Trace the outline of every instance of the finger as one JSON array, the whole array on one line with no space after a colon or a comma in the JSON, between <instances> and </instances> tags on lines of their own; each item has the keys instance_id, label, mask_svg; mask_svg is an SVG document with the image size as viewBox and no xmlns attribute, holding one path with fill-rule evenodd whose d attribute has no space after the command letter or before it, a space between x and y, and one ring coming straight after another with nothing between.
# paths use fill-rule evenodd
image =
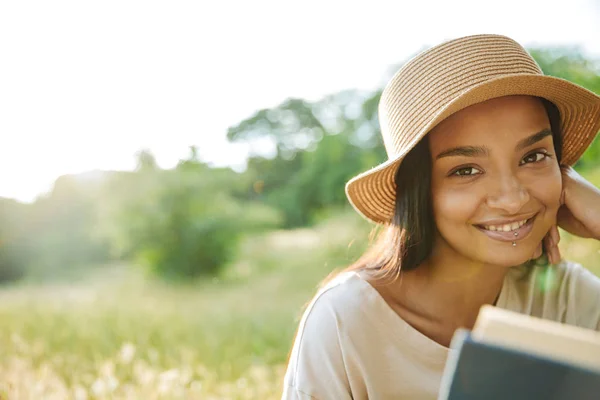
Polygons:
<instances>
[{"instance_id":1,"label":"finger","mask_svg":"<svg viewBox=\"0 0 600 400\"><path fill-rule=\"evenodd\" d=\"M557 246L554 246L552 249L553 256L553 260L552 264L556 264L560 263L561 255L560 257L560 252Z\"/></svg>"},{"instance_id":2,"label":"finger","mask_svg":"<svg viewBox=\"0 0 600 400\"><path fill-rule=\"evenodd\" d=\"M560 241L560 235L558 229L556 225L553 225L550 230L550 232L549 232L552 239L553 244L557 246Z\"/></svg>"},{"instance_id":3,"label":"finger","mask_svg":"<svg viewBox=\"0 0 600 400\"><path fill-rule=\"evenodd\" d=\"M565 204L565 176L568 172L569 167L567 166L561 165L561 166L562 187L559 201L561 206Z\"/></svg>"},{"instance_id":4,"label":"finger","mask_svg":"<svg viewBox=\"0 0 600 400\"><path fill-rule=\"evenodd\" d=\"M594 236L589 229L587 229L583 223L573 216L569 209L565 207L560 207L557 213L557 225L559 226L564 230L576 236L584 238L589 238Z\"/></svg>"},{"instance_id":5,"label":"finger","mask_svg":"<svg viewBox=\"0 0 600 400\"><path fill-rule=\"evenodd\" d=\"M546 252L548 259L548 261L552 264L554 264L554 254L553 250L554 246L551 236L548 234L544 237L543 241Z\"/></svg>"},{"instance_id":6,"label":"finger","mask_svg":"<svg viewBox=\"0 0 600 400\"><path fill-rule=\"evenodd\" d=\"M537 247L533 254L532 259L536 259L540 257L542 255L543 251L543 247L541 242L540 242Z\"/></svg>"},{"instance_id":7,"label":"finger","mask_svg":"<svg viewBox=\"0 0 600 400\"><path fill-rule=\"evenodd\" d=\"M560 263L561 259L562 259L559 246L557 241L554 246L555 256L555 262L556 264Z\"/></svg>"},{"instance_id":8,"label":"finger","mask_svg":"<svg viewBox=\"0 0 600 400\"><path fill-rule=\"evenodd\" d=\"M554 241L551 236L552 235L548 235L547 242L547 250L549 258L550 263L554 265L554 264L558 264L560 262L561 258L560 252L558 246Z\"/></svg>"}]
</instances>

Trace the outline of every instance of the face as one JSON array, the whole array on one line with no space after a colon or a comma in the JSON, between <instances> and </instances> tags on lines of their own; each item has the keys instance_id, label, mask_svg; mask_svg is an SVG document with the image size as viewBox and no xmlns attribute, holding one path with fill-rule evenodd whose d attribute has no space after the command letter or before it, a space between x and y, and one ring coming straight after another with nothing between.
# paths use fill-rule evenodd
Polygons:
<instances>
[{"instance_id":1,"label":"face","mask_svg":"<svg viewBox=\"0 0 600 400\"><path fill-rule=\"evenodd\" d=\"M554 149L547 112L539 99L527 96L510 96L490 100L467 108L454 114L436 127L429 135L429 145L432 158L432 195L434 216L438 232L433 251L451 251L473 260L496 265L513 266L529 260L542 239L556 220L562 186L561 174Z\"/></svg>"}]
</instances>

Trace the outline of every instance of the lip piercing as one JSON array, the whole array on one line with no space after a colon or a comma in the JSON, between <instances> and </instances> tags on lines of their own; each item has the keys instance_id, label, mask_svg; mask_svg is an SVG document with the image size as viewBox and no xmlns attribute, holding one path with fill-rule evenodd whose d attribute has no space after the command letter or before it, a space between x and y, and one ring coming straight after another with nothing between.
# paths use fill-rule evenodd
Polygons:
<instances>
[{"instance_id":1,"label":"lip piercing","mask_svg":"<svg viewBox=\"0 0 600 400\"><path fill-rule=\"evenodd\" d=\"M512 244L513 247L516 247L516 242L513 241Z\"/></svg>"}]
</instances>

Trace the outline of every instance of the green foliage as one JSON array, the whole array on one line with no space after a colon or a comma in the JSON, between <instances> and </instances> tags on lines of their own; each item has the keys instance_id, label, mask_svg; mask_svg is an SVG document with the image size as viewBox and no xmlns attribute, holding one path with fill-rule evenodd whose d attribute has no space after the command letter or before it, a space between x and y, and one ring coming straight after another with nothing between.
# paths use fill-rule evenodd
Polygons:
<instances>
[{"instance_id":1,"label":"green foliage","mask_svg":"<svg viewBox=\"0 0 600 400\"><path fill-rule=\"evenodd\" d=\"M578 48L552 48L536 49L538 48L529 50L532 55L544 73L545 74L565 79L580 85L595 93L600 93L600 65L597 60L592 60L585 57Z\"/></svg>"},{"instance_id":2,"label":"green foliage","mask_svg":"<svg viewBox=\"0 0 600 400\"><path fill-rule=\"evenodd\" d=\"M239 236L244 233L258 232L280 226L282 222L281 214L274 208L257 201L247 200L242 204L239 198L247 185L242 176L229 169L212 168L198 161L196 149L192 148L191 157L170 170L160 170L150 152L144 150L138 154L138 170L134 172L102 172L72 176L65 176L58 178L51 192L39 198L32 204L22 204L12 200L0 199L0 282L13 280L26 276L38 279L67 278L82 274L85 268L120 260L134 260L154 274L170 279L183 279L217 274L235 255Z\"/></svg>"},{"instance_id":3,"label":"green foliage","mask_svg":"<svg viewBox=\"0 0 600 400\"><path fill-rule=\"evenodd\" d=\"M39 198L32 204L23 204L4 199L0 205L0 280L15 279L25 276L40 278L49 278L64 274L87 265L103 263L108 260L107 244L94 236L95 212L94 203L96 188L71 176L64 176L57 179L53 188L48 194Z\"/></svg>"},{"instance_id":4,"label":"green foliage","mask_svg":"<svg viewBox=\"0 0 600 400\"><path fill-rule=\"evenodd\" d=\"M600 62L597 60L592 60L585 58L577 48L548 48L544 49L531 49L530 52L544 73L545 74L568 80L581 86L597 94L600 94ZM575 167L588 169L597 166L600 161L600 140L598 135L597 137L577 163Z\"/></svg>"},{"instance_id":5,"label":"green foliage","mask_svg":"<svg viewBox=\"0 0 600 400\"><path fill-rule=\"evenodd\" d=\"M362 151L355 146L351 145L342 134L326 136L320 143L318 148L312 152L305 152L301 154L300 161L303 167L293 175L284 189L272 192L270 202L279 204L286 216L288 226L301 226L313 222L316 213L328 207L343 205L346 202L344 188L346 181L359 172L362 166Z\"/></svg>"},{"instance_id":6,"label":"green foliage","mask_svg":"<svg viewBox=\"0 0 600 400\"><path fill-rule=\"evenodd\" d=\"M28 274L40 277L47 277L85 265L103 263L107 261L107 244L94 236L95 214L95 195L97 191L97 187L91 183L79 182L76 177L64 176L56 180L52 191L47 195L40 198L28 209L28 239L31 250L30 270Z\"/></svg>"},{"instance_id":7,"label":"green foliage","mask_svg":"<svg viewBox=\"0 0 600 400\"><path fill-rule=\"evenodd\" d=\"M24 213L26 205L10 199L0 198L0 282L8 282L16 280L22 277L25 273L25 243L23 232Z\"/></svg>"},{"instance_id":8,"label":"green foliage","mask_svg":"<svg viewBox=\"0 0 600 400\"><path fill-rule=\"evenodd\" d=\"M231 141L244 141L251 144L262 141L271 141L277 150L275 156L270 158L257 152L250 158L245 176L248 183L245 200L258 200L276 208L283 214L285 228L311 224L328 207L347 206L344 193L345 182L359 172L377 164L386 156L379 133L376 108L381 92L367 93L350 90L334 94L312 104L292 99L273 109L261 110L247 120L230 129L228 136Z\"/></svg>"},{"instance_id":9,"label":"green foliage","mask_svg":"<svg viewBox=\"0 0 600 400\"><path fill-rule=\"evenodd\" d=\"M167 279L184 279L215 275L235 256L239 237L247 226L259 227L261 222L244 217L244 211L240 203L231 196L230 191L236 186L237 174L229 169L213 169L192 159L182 162L173 170L144 169L134 173L119 176L110 186L114 197L107 216L112 225L107 229L119 256L132 259L147 268L151 273ZM123 194L115 196L119 191Z\"/></svg>"},{"instance_id":10,"label":"green foliage","mask_svg":"<svg viewBox=\"0 0 600 400\"><path fill-rule=\"evenodd\" d=\"M293 158L297 152L309 148L322 137L324 128L315 114L313 106L304 100L298 99L289 99L275 109L266 109L258 111L254 116L229 129L227 135L228 139L232 141L242 140L250 142L258 138L264 139L266 137L274 142L277 155L289 160Z\"/></svg>"}]
</instances>

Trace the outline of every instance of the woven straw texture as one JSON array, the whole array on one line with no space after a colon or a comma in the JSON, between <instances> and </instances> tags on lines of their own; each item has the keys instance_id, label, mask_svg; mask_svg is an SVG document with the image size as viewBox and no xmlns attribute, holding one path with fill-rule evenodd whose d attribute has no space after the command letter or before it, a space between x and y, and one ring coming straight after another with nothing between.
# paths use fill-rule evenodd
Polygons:
<instances>
[{"instance_id":1,"label":"woven straw texture","mask_svg":"<svg viewBox=\"0 0 600 400\"><path fill-rule=\"evenodd\" d=\"M510 38L499 35L475 35L449 41L424 51L412 59L397 72L383 90L379 105L379 119L382 136L389 160L353 178L346 185L346 194L353 207L364 217L378 224L389 223L394 213L396 192L394 177L397 169L405 155L433 128L450 115L472 105L494 98L511 95L530 95L544 98L554 103L560 112L563 138L563 164L571 165L578 160L593 140L600 128L600 97L589 91L568 81L544 75L535 61L523 47Z\"/></svg>"}]
</instances>

